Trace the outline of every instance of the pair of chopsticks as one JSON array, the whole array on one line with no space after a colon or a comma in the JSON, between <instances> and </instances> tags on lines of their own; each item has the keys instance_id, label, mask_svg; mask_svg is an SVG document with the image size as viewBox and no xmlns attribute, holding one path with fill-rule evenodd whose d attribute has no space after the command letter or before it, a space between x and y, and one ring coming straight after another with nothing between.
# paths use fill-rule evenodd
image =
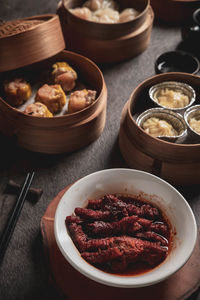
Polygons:
<instances>
[{"instance_id":1,"label":"pair of chopsticks","mask_svg":"<svg viewBox=\"0 0 200 300\"><path fill-rule=\"evenodd\" d=\"M30 187L35 173L33 172L27 174L24 182L22 186L21 190L14 206L11 213L4 230L1 237L0 242L0 264L1 264L8 245L12 235L15 228L15 226L19 217L25 201L27 193L28 193Z\"/></svg>"}]
</instances>

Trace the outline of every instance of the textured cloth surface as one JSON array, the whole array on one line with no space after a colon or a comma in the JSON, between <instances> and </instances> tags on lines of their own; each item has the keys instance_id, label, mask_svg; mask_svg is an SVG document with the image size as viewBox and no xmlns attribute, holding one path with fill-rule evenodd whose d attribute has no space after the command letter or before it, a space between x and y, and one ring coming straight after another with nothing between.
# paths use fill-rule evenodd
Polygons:
<instances>
[{"instance_id":1,"label":"textured cloth surface","mask_svg":"<svg viewBox=\"0 0 200 300\"><path fill-rule=\"evenodd\" d=\"M83 149L70 154L56 155L42 155L29 152L18 148L13 141L1 136L0 175L0 234L2 230L15 199L14 195L9 195L4 192L7 183L10 178L22 184L26 172L30 169L35 168L36 174L32 186L43 189L43 194L38 203L33 205L30 201L26 201L0 269L0 300L35 299L59 299L58 294L49 283L49 276L45 261L40 230L40 221L50 201L65 187L79 178L96 171L103 169L117 167L127 167L120 153L118 145L118 135L120 123L120 118L123 107L135 87L144 80L154 74L154 63L157 57L163 52L173 50L177 47L181 40L180 27L160 24L154 24L150 44L147 50L139 56L128 61L110 66L99 66L103 72L108 90L107 120L105 128L98 140ZM0 18L7 20L39 14L55 12L57 2L52 0L44 0L24 1L0 0ZM192 207L200 226L200 192L198 186L179 188ZM196 294L192 299L200 299Z\"/></svg>"}]
</instances>

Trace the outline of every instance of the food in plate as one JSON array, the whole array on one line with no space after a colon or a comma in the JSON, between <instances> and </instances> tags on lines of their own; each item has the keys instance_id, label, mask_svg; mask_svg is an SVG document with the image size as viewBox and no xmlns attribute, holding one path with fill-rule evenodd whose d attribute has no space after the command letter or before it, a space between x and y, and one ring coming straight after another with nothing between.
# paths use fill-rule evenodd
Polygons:
<instances>
[{"instance_id":1,"label":"food in plate","mask_svg":"<svg viewBox=\"0 0 200 300\"><path fill-rule=\"evenodd\" d=\"M47 107L52 114L54 114L60 112L65 104L66 104L66 96L62 88L59 84L53 85L44 84L36 93L35 102L40 102L47 106Z\"/></svg>"},{"instance_id":2,"label":"food in plate","mask_svg":"<svg viewBox=\"0 0 200 300\"><path fill-rule=\"evenodd\" d=\"M48 110L47 106L39 102L34 102L36 103L32 103L28 105L27 105L24 111L25 114L38 117L53 117L52 113Z\"/></svg>"},{"instance_id":3,"label":"food in plate","mask_svg":"<svg viewBox=\"0 0 200 300\"><path fill-rule=\"evenodd\" d=\"M76 8L70 9L70 12L77 16L77 17L90 21L102 23L120 23L130 21L134 19L139 13L138 11L132 8L125 9L121 11L120 10L119 6L115 1L111 0L89 0L84 3L82 7L78 7Z\"/></svg>"},{"instance_id":4,"label":"food in plate","mask_svg":"<svg viewBox=\"0 0 200 300\"><path fill-rule=\"evenodd\" d=\"M143 128L145 132L154 137L163 136L177 136L178 134L178 133L171 124L167 121L163 119L160 119L156 117L151 117L149 118L143 122L142 127Z\"/></svg>"},{"instance_id":5,"label":"food in plate","mask_svg":"<svg viewBox=\"0 0 200 300\"><path fill-rule=\"evenodd\" d=\"M17 107L21 105L29 99L32 93L31 87L29 83L22 78L16 78L16 79L4 81L4 89L6 100L9 104L15 107Z\"/></svg>"},{"instance_id":6,"label":"food in plate","mask_svg":"<svg viewBox=\"0 0 200 300\"><path fill-rule=\"evenodd\" d=\"M125 275L144 273L151 270L165 260L171 248L173 242L171 226L164 214L159 208L142 199L142 200L129 195L121 195L107 194L98 199L88 200L87 207L83 208L77 207L72 215L66 217L66 225L69 231L71 237L74 243L85 260L95 266L107 272L117 274L121 273Z\"/></svg>"},{"instance_id":7,"label":"food in plate","mask_svg":"<svg viewBox=\"0 0 200 300\"><path fill-rule=\"evenodd\" d=\"M60 84L62 88L65 92L70 91L75 87L75 82L77 78L77 74L76 72L68 63L64 62L57 62L52 66L53 68L52 74L54 77L54 81L56 84Z\"/></svg>"},{"instance_id":8,"label":"food in plate","mask_svg":"<svg viewBox=\"0 0 200 300\"><path fill-rule=\"evenodd\" d=\"M200 134L200 116L199 114L199 118L195 117L190 118L189 123L190 127L196 132L199 134Z\"/></svg>"},{"instance_id":9,"label":"food in plate","mask_svg":"<svg viewBox=\"0 0 200 300\"><path fill-rule=\"evenodd\" d=\"M154 99L161 105L168 108L182 108L188 105L190 101L190 99L188 95L184 94L184 93L181 89L177 88L172 88L168 87L170 88L161 88L157 90L154 94Z\"/></svg>"},{"instance_id":10,"label":"food in plate","mask_svg":"<svg viewBox=\"0 0 200 300\"><path fill-rule=\"evenodd\" d=\"M96 91L92 90L82 89L84 90L78 90L72 93L71 93L68 104L68 111L69 113L73 113L81 110L87 107L93 103L95 101L96 97Z\"/></svg>"}]
</instances>

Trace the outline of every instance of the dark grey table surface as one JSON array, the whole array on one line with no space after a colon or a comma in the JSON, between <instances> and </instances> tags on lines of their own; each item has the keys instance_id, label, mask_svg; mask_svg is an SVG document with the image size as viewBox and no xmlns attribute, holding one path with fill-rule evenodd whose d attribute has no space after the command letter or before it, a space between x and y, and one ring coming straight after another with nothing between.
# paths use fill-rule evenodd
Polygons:
<instances>
[{"instance_id":1,"label":"dark grey table surface","mask_svg":"<svg viewBox=\"0 0 200 300\"><path fill-rule=\"evenodd\" d=\"M154 74L154 64L156 57L163 52L176 49L181 40L180 27L166 25L156 22L153 28L150 45L146 51L137 57L125 62L109 66L100 66L103 72L108 90L107 119L104 131L98 140L83 149L70 154L54 155L44 155L30 152L19 148L12 140L0 135L0 233L1 233L15 199L14 195L7 194L5 190L8 180L12 179L21 184L28 170L33 168L37 171L33 183L34 187L43 189L43 194L38 203L34 204L26 201L0 269L0 300L23 299L60 299L58 293L49 282L49 276L45 260L40 229L40 221L49 203L65 186L86 175L99 170L116 167L128 167L121 156L118 145L118 136L121 112L133 89L144 80ZM9 20L39 14L56 12L57 0L0 0L0 19ZM176 187L184 195L194 211L198 225L200 225L200 187L196 185L187 187ZM189 300L200 300L200 294L198 290Z\"/></svg>"}]
</instances>

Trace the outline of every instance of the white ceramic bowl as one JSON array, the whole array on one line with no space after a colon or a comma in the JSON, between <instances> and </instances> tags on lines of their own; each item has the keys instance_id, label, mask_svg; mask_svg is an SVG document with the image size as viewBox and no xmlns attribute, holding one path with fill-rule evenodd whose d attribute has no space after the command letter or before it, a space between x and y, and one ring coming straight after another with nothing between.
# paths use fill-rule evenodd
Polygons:
<instances>
[{"instance_id":1,"label":"white ceramic bowl","mask_svg":"<svg viewBox=\"0 0 200 300\"><path fill-rule=\"evenodd\" d=\"M163 180L155 176L145 172L131 169L107 169L91 174L79 180L71 186L63 196L56 210L54 226L56 241L63 255L70 264L77 270L86 276L100 283L111 286L129 288L147 286L157 283L165 279L177 271L187 262L193 251L196 242L197 232L196 222L192 210L182 195L172 186ZM146 273L134 276L122 276L106 273L87 263L81 256L66 229L65 220L66 216L71 215L76 207L83 207L87 205L87 200L105 195L108 193L126 193L134 195L141 194L164 211L171 223L173 228L177 232L174 236L174 243L172 249L163 263L157 267Z\"/></svg>"}]
</instances>

